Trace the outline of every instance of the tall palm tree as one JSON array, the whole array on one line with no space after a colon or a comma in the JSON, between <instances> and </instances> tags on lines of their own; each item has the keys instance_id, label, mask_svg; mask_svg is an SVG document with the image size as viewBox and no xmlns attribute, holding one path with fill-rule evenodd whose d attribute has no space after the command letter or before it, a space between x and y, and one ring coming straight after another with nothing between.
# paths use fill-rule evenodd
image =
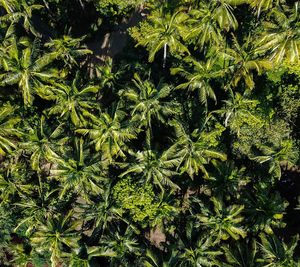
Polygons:
<instances>
[{"instance_id":1,"label":"tall palm tree","mask_svg":"<svg viewBox=\"0 0 300 267\"><path fill-rule=\"evenodd\" d=\"M21 244L15 244L10 246L10 251L14 257L8 262L16 266L24 267L31 266L31 265L38 266L49 265L50 263L50 257L48 252L41 253L28 248L29 244L26 241Z\"/></svg>"},{"instance_id":2,"label":"tall palm tree","mask_svg":"<svg viewBox=\"0 0 300 267\"><path fill-rule=\"evenodd\" d=\"M164 191L164 185L165 185L174 189L180 188L170 179L178 173L173 170L178 165L179 161L178 159L169 159L169 152L164 152L160 154L155 151L147 151L139 151L134 153L134 160L125 171L119 177L124 177L125 175L134 174L140 179L144 180L146 182L152 182L160 188L163 193Z\"/></svg>"},{"instance_id":3,"label":"tall palm tree","mask_svg":"<svg viewBox=\"0 0 300 267\"><path fill-rule=\"evenodd\" d=\"M114 63L112 58L108 58L104 63L105 64L99 64L95 65L94 69L95 73L91 73L90 76L94 77L95 76L100 81L101 87L102 88L108 88L112 91L114 92L116 90L116 86L120 77L124 72L125 67L120 69L115 70L114 67Z\"/></svg>"},{"instance_id":4,"label":"tall palm tree","mask_svg":"<svg viewBox=\"0 0 300 267\"><path fill-rule=\"evenodd\" d=\"M231 30L231 29L235 30L238 26L238 22L233 12L233 6L236 5L241 4L246 1L240 0L223 0L221 1L213 0L211 1L197 1L198 5L197 7L189 12L190 18L187 22L190 26L187 31L185 35L184 34L185 39L190 40L198 46L202 50L207 51L209 46L214 46L219 47L224 41L223 31L227 32Z\"/></svg>"},{"instance_id":5,"label":"tall palm tree","mask_svg":"<svg viewBox=\"0 0 300 267\"><path fill-rule=\"evenodd\" d=\"M240 193L241 189L247 185L250 181L250 179L245 172L245 167L240 168L240 169L234 166L233 162L228 161L224 163L216 161L211 161L214 167L214 171L210 172L208 178L207 176L209 188L211 188L215 196L225 197L223 198L230 200L237 198L238 200L240 197Z\"/></svg>"},{"instance_id":6,"label":"tall palm tree","mask_svg":"<svg viewBox=\"0 0 300 267\"><path fill-rule=\"evenodd\" d=\"M56 267L60 262L64 253L64 246L71 248L77 248L78 246L77 242L80 238L78 234L75 230L79 222L74 219L72 210L65 215L55 215L48 219L39 221L37 225L35 226L35 230L30 239L32 244L35 249L45 251L51 251L51 266Z\"/></svg>"},{"instance_id":7,"label":"tall palm tree","mask_svg":"<svg viewBox=\"0 0 300 267\"><path fill-rule=\"evenodd\" d=\"M264 186L257 186L257 187L253 193L246 193L243 199L243 202L245 206L245 214L248 221L251 226L251 231L255 232L264 231L269 234L273 234L273 229L286 226L282 220L285 210L288 205L288 202L283 200L278 192L272 192Z\"/></svg>"},{"instance_id":8,"label":"tall palm tree","mask_svg":"<svg viewBox=\"0 0 300 267\"><path fill-rule=\"evenodd\" d=\"M74 251L71 257L69 265L71 267L91 267L95 266L92 264L91 260L96 257L103 257L112 258L117 256L117 253L110 249L106 249L102 247L96 246L90 246L82 245L82 246Z\"/></svg>"},{"instance_id":9,"label":"tall palm tree","mask_svg":"<svg viewBox=\"0 0 300 267\"><path fill-rule=\"evenodd\" d=\"M32 185L25 182L28 174L24 173L24 169L26 169L25 165L20 163L15 163L13 158L8 161L4 163L1 168L0 177L0 195L1 203L10 203L13 196L23 197L32 194L33 190Z\"/></svg>"},{"instance_id":10,"label":"tall palm tree","mask_svg":"<svg viewBox=\"0 0 300 267\"><path fill-rule=\"evenodd\" d=\"M258 254L258 250L256 242L252 242L246 240L242 242L235 242L236 246L235 247L223 246L222 246L226 258L226 262L222 262L222 266L227 267L256 267L261 266L257 262Z\"/></svg>"},{"instance_id":11,"label":"tall palm tree","mask_svg":"<svg viewBox=\"0 0 300 267\"><path fill-rule=\"evenodd\" d=\"M212 237L217 244L221 240L226 240L230 237L237 241L240 237L245 238L247 233L240 224L244 219L241 215L242 210L243 212L244 206L242 205L233 205L226 207L221 199L218 199L212 196L211 200L213 204L213 208L212 210L207 207L203 205L201 209L201 213L195 215L200 225L208 230L208 234L212 236Z\"/></svg>"},{"instance_id":12,"label":"tall palm tree","mask_svg":"<svg viewBox=\"0 0 300 267\"><path fill-rule=\"evenodd\" d=\"M133 82L135 86L133 89L125 90L121 91L120 94L123 99L129 102L130 106L132 119L130 120L134 123L138 123L139 127L145 127L146 133L146 140L149 150L150 146L152 134L152 125L154 119L162 123L167 123L170 118L177 113L177 107L176 103L168 101L167 98L170 96L171 90L170 86L161 83L156 87L149 81L143 81L136 73L134 76Z\"/></svg>"},{"instance_id":13,"label":"tall palm tree","mask_svg":"<svg viewBox=\"0 0 300 267\"><path fill-rule=\"evenodd\" d=\"M149 52L149 62L153 62L157 52L163 49L163 67L165 67L166 63L168 48L171 54L189 54L189 50L185 45L182 40L182 35L184 28L184 24L188 16L183 12L177 11L172 14L168 13L162 8L154 11L148 16L147 23L141 24L139 31L140 31L139 35L141 35L136 46L145 46ZM134 30L132 32L133 37L135 35Z\"/></svg>"},{"instance_id":14,"label":"tall palm tree","mask_svg":"<svg viewBox=\"0 0 300 267\"><path fill-rule=\"evenodd\" d=\"M171 69L171 74L178 74L185 78L186 82L180 84L176 86L176 89L186 89L189 91L197 91L199 97L200 103L207 105L208 97L216 101L216 96L213 89L211 85L211 81L218 78L222 77L224 73L218 65L216 61L218 61L213 57L209 58L206 62L201 62L194 59L190 57L188 57L183 60L191 67L191 72L186 66L182 66Z\"/></svg>"},{"instance_id":15,"label":"tall palm tree","mask_svg":"<svg viewBox=\"0 0 300 267\"><path fill-rule=\"evenodd\" d=\"M238 22L234 14L234 7L238 5L242 4L246 2L246 0L225 0L221 1L216 0L212 1L208 1L213 3L213 19L217 21L220 28L221 29L228 32L232 29L235 30L238 28Z\"/></svg>"},{"instance_id":16,"label":"tall palm tree","mask_svg":"<svg viewBox=\"0 0 300 267\"><path fill-rule=\"evenodd\" d=\"M257 128L262 126L262 121L260 117L256 113L257 108L256 108L259 103L259 101L247 98L245 92L244 96L239 93L234 93L230 89L230 100L224 100L225 105L219 110L213 113L221 114L224 118L224 126L227 127L229 126L232 131L236 132L239 137L239 135L241 126L245 123L251 125L255 125Z\"/></svg>"},{"instance_id":17,"label":"tall palm tree","mask_svg":"<svg viewBox=\"0 0 300 267\"><path fill-rule=\"evenodd\" d=\"M5 10L7 14L4 15L0 17L0 21L3 22L9 22L13 24L15 24L21 21L22 19L24 29L28 32L30 32L36 36L40 36L40 35L35 28L31 20L33 12L36 10L42 9L43 7L42 5L34 4L30 5L25 1L27 0L0 0L0 6L2 6Z\"/></svg>"},{"instance_id":18,"label":"tall palm tree","mask_svg":"<svg viewBox=\"0 0 300 267\"><path fill-rule=\"evenodd\" d=\"M270 9L275 7L281 4L285 4L286 0L247 0L251 7L255 8L256 11L258 16L260 16L261 12L270 10Z\"/></svg>"},{"instance_id":19,"label":"tall palm tree","mask_svg":"<svg viewBox=\"0 0 300 267\"><path fill-rule=\"evenodd\" d=\"M180 260L181 262L179 266L191 267L196 266L211 267L216 266L220 266L220 264L218 260L217 261L217 257L223 254L222 251L218 250L213 247L213 243L211 239L209 238L200 238L196 243L195 247L193 248L185 248L183 253L179 255Z\"/></svg>"},{"instance_id":20,"label":"tall palm tree","mask_svg":"<svg viewBox=\"0 0 300 267\"><path fill-rule=\"evenodd\" d=\"M60 199L70 190L82 197L89 202L92 194L100 194L103 190L102 185L103 187L107 180L105 177L106 173L105 169L107 164L103 161L100 161L99 157L89 157L90 150L84 150L84 146L83 139L75 140L75 144L74 151L71 155L66 154L62 156L60 156L55 153L49 154L47 158L58 166L51 168L50 173L50 177L56 179L61 182L61 186Z\"/></svg>"},{"instance_id":21,"label":"tall palm tree","mask_svg":"<svg viewBox=\"0 0 300 267\"><path fill-rule=\"evenodd\" d=\"M257 53L267 53L271 61L277 65L285 60L289 63L293 64L299 62L300 54L300 33L299 26L300 28L299 15L299 2L295 2L294 8L289 8L285 5L283 8L279 7L275 8L270 11L270 19L263 23L263 30L264 31L260 32L260 36L257 41L258 48L256 50Z\"/></svg>"},{"instance_id":22,"label":"tall palm tree","mask_svg":"<svg viewBox=\"0 0 300 267\"><path fill-rule=\"evenodd\" d=\"M201 1L198 9L194 9L189 12L191 17L189 18L188 23L190 25L189 30L184 37L188 41L192 42L202 50L206 49L210 46L219 46L223 41L223 37L220 29L216 20L211 19L214 17L212 13L211 6L209 3L203 2Z\"/></svg>"},{"instance_id":23,"label":"tall palm tree","mask_svg":"<svg viewBox=\"0 0 300 267\"><path fill-rule=\"evenodd\" d=\"M39 90L40 95L45 99L55 101L55 105L54 105L48 109L49 115L57 115L65 120L70 120L76 128L87 124L88 118L94 111L99 109L99 105L97 105L96 96L100 88L98 86L90 84L86 85L82 85L78 72L75 78L70 84L53 82L51 86L41 87Z\"/></svg>"},{"instance_id":24,"label":"tall palm tree","mask_svg":"<svg viewBox=\"0 0 300 267\"><path fill-rule=\"evenodd\" d=\"M11 153L17 146L16 142L18 137L19 138L22 134L22 132L18 129L16 127L21 120L21 118L15 114L15 109L17 109L8 103L3 105L1 103L0 112L0 155L4 156L8 153Z\"/></svg>"},{"instance_id":25,"label":"tall palm tree","mask_svg":"<svg viewBox=\"0 0 300 267\"><path fill-rule=\"evenodd\" d=\"M276 179L281 177L281 164L284 163L287 165L293 166L294 165L297 158L297 150L295 150L294 146L294 142L291 140L283 140L280 142L273 146L261 145L257 147L258 151L256 152L260 154L261 155L258 155L250 157L250 159L255 161L261 164L268 164L269 166L269 173L273 175Z\"/></svg>"},{"instance_id":26,"label":"tall palm tree","mask_svg":"<svg viewBox=\"0 0 300 267\"><path fill-rule=\"evenodd\" d=\"M111 258L110 262L111 266L120 266L118 265L123 264L128 265L132 262L125 257L135 254L140 255L140 249L139 244L137 240L134 236L134 232L133 232L131 227L128 226L125 230L121 230L121 227L117 227L114 231L110 231L106 236L100 239L100 244L106 249L114 252L115 256Z\"/></svg>"},{"instance_id":27,"label":"tall palm tree","mask_svg":"<svg viewBox=\"0 0 300 267\"><path fill-rule=\"evenodd\" d=\"M298 236L294 237L289 244L284 243L284 242L279 240L275 235L271 235L267 236L268 235L261 234L260 236L261 242L258 244L262 253L262 258L258 259L258 262L261 262L261 267L295 267L299 266L299 262L294 261L294 256L296 247L299 239Z\"/></svg>"},{"instance_id":28,"label":"tall palm tree","mask_svg":"<svg viewBox=\"0 0 300 267\"><path fill-rule=\"evenodd\" d=\"M41 116L39 123L35 128L26 129L26 133L23 137L23 141L20 145L20 149L26 154L31 154L30 158L32 170L41 171L41 167L42 163L47 161L47 155L50 155L54 153L59 153L66 152L67 148L66 144L69 138L67 137L62 137L64 130L65 124L60 124L56 127L51 127L46 121L44 116Z\"/></svg>"},{"instance_id":29,"label":"tall palm tree","mask_svg":"<svg viewBox=\"0 0 300 267\"><path fill-rule=\"evenodd\" d=\"M89 125L85 128L81 128L76 130L77 133L85 135L89 135L91 140L91 144L95 145L96 151L102 151L104 158L110 161L114 158L119 156L124 158L126 155L125 153L128 149L126 143L131 140L136 138L138 130L124 123L124 117L125 113L120 110L114 112L112 117L106 113L101 113L99 118L93 115L89 116L90 121Z\"/></svg>"},{"instance_id":30,"label":"tall palm tree","mask_svg":"<svg viewBox=\"0 0 300 267\"><path fill-rule=\"evenodd\" d=\"M261 74L263 70L271 69L273 65L272 61L262 58L258 57L256 48L253 43L253 37L249 36L241 46L236 37L232 33L232 41L233 45L232 48L228 47L224 49L224 54L219 55L224 58L225 62L228 62L225 67L231 74L231 85L235 87L238 85L241 80L243 80L245 84L249 89L253 89L255 85L253 78L253 71L255 71L259 74Z\"/></svg>"},{"instance_id":31,"label":"tall palm tree","mask_svg":"<svg viewBox=\"0 0 300 267\"><path fill-rule=\"evenodd\" d=\"M143 262L143 266L148 267L173 267L180 266L179 260L178 253L175 249L166 255L164 254L159 257L157 252L147 249L145 255L142 260Z\"/></svg>"},{"instance_id":32,"label":"tall palm tree","mask_svg":"<svg viewBox=\"0 0 300 267\"><path fill-rule=\"evenodd\" d=\"M13 231L17 231L20 228L26 228L27 233L31 232L36 224L41 220L46 220L54 215L56 210L55 207L55 203L58 189L54 189L50 191L47 191L47 185L40 184L37 190L37 194L29 194L23 195L19 202L15 204L19 211L21 215L21 219L17 220L17 224ZM30 185L35 189L36 189L36 186Z\"/></svg>"},{"instance_id":33,"label":"tall palm tree","mask_svg":"<svg viewBox=\"0 0 300 267\"><path fill-rule=\"evenodd\" d=\"M109 229L110 223L114 221L118 221L119 217L119 214L117 210L114 206L114 204L112 200L111 199L111 185L109 182L104 188L104 190L100 196L97 202L89 203L88 204L83 206L83 208L85 212L83 215L85 219L94 221L93 222L94 232L93 231L92 237L100 231L103 233L108 229Z\"/></svg>"},{"instance_id":34,"label":"tall palm tree","mask_svg":"<svg viewBox=\"0 0 300 267\"><path fill-rule=\"evenodd\" d=\"M84 39L84 37L78 38L73 38L69 36L63 36L62 38L58 39L53 39L46 43L45 46L58 53L58 57L62 59L67 67L71 68L73 64L74 65L78 65L77 62L77 58L81 57L88 54L92 53L93 52L81 45L81 43Z\"/></svg>"},{"instance_id":35,"label":"tall palm tree","mask_svg":"<svg viewBox=\"0 0 300 267\"><path fill-rule=\"evenodd\" d=\"M58 77L58 72L54 69L49 69L48 65L54 61L57 56L57 52L47 53L40 56L38 52L39 46L37 39L31 46L26 39L18 39L13 35L9 40L7 46L1 48L0 52L1 56L1 63L4 73L0 75L0 86L12 85L17 84L23 96L23 101L26 106L31 105L33 101L33 96L36 92L36 88L41 86L44 82L48 82L52 78ZM22 49L21 49L20 45L24 45Z\"/></svg>"},{"instance_id":36,"label":"tall palm tree","mask_svg":"<svg viewBox=\"0 0 300 267\"><path fill-rule=\"evenodd\" d=\"M14 8L17 3L17 1L13 0L1 0L0 3L0 5L4 8L7 13L15 11L14 10Z\"/></svg>"},{"instance_id":37,"label":"tall palm tree","mask_svg":"<svg viewBox=\"0 0 300 267\"><path fill-rule=\"evenodd\" d=\"M176 132L177 140L174 145L170 147L166 153L168 158L171 158L173 154L178 162L177 169L182 173L186 172L193 180L194 175L197 175L200 171L207 177L209 176L204 165L208 164L211 159L217 159L226 160L226 155L223 153L218 151L214 148L213 141L217 142L216 139L216 132L208 132L204 131L199 133L199 131L197 130L190 134L181 123L177 122L173 122L172 124L174 127Z\"/></svg>"}]
</instances>

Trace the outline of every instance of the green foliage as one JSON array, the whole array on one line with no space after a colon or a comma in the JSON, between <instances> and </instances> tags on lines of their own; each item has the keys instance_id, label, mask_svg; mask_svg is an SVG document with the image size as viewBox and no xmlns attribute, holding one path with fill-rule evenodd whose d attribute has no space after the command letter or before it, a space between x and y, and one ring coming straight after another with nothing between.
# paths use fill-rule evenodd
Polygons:
<instances>
[{"instance_id":1,"label":"green foliage","mask_svg":"<svg viewBox=\"0 0 300 267\"><path fill-rule=\"evenodd\" d=\"M31 238L31 240L33 247L37 246L35 249L43 251L50 251L51 255L51 263L53 267L61 261L61 256L62 246L65 245L70 248L75 248L78 246L77 243L79 236L77 236L75 230L76 226L76 222L72 221L72 214L70 211L65 217L59 216L54 216L48 221L44 221L40 222L36 227L37 231L34 232Z\"/></svg>"},{"instance_id":2,"label":"green foliage","mask_svg":"<svg viewBox=\"0 0 300 267\"><path fill-rule=\"evenodd\" d=\"M224 253L226 258L227 263L224 263L224 266L229 267L254 267L258 266L257 260L258 252L257 244L254 242L248 242L243 241L236 244L235 248L232 249L228 246L223 246Z\"/></svg>"},{"instance_id":3,"label":"green foliage","mask_svg":"<svg viewBox=\"0 0 300 267\"><path fill-rule=\"evenodd\" d=\"M6 267L17 266L81 266L212 267L300 267L297 230L299 215L296 201L299 196L299 167L300 127L299 2L287 0L148 0L72 0L0 0L0 251L0 265Z\"/></svg>"},{"instance_id":4,"label":"green foliage","mask_svg":"<svg viewBox=\"0 0 300 267\"><path fill-rule=\"evenodd\" d=\"M182 259L181 260L183 264L183 266L198 266L196 265L205 266L219 266L220 262L217 260L217 256L223 255L222 251L218 251L213 248L213 243L211 239L210 238L204 239L204 238L197 241L195 248L185 248L185 251L178 257Z\"/></svg>"},{"instance_id":5,"label":"green foliage","mask_svg":"<svg viewBox=\"0 0 300 267\"><path fill-rule=\"evenodd\" d=\"M243 211L244 207L243 205L233 205L228 207L224 207L224 203L219 199L212 197L211 200L213 204L212 210L207 207L203 206L201 210L201 214L197 215L196 216L200 226L202 226L208 230L209 235L213 237L215 242L219 242L222 240L226 240L230 237L237 241L240 237L245 238L248 233L242 228L240 223L245 219L241 216L241 212Z\"/></svg>"},{"instance_id":6,"label":"green foliage","mask_svg":"<svg viewBox=\"0 0 300 267\"><path fill-rule=\"evenodd\" d=\"M273 193L269 191L266 187L261 186L261 188L256 188L252 195L251 193L246 195L244 202L246 207L245 211L247 219L252 222L249 224L252 225L250 230L254 232L264 231L269 234L272 234L273 232L272 228L277 228L286 226L282 219L284 215L284 211L288 204L286 201L283 201L278 192Z\"/></svg>"},{"instance_id":7,"label":"green foliage","mask_svg":"<svg viewBox=\"0 0 300 267\"><path fill-rule=\"evenodd\" d=\"M17 138L21 136L22 132L14 127L20 122L21 118L15 114L15 116L13 116L16 108L15 108L8 103L1 106L0 109L0 155L4 156L8 153L11 153L14 148L16 148L16 144Z\"/></svg>"},{"instance_id":8,"label":"green foliage","mask_svg":"<svg viewBox=\"0 0 300 267\"><path fill-rule=\"evenodd\" d=\"M11 210L10 212L6 205L1 205L0 208L1 221L0 222L0 238L1 250L5 246L10 239L10 236L11 230L13 226L13 216Z\"/></svg>"},{"instance_id":9,"label":"green foliage","mask_svg":"<svg viewBox=\"0 0 300 267\"><path fill-rule=\"evenodd\" d=\"M117 16L127 16L131 11L135 9L140 5L147 1L143 0L103 0L93 0L98 11L101 14L111 18Z\"/></svg>"},{"instance_id":10,"label":"green foliage","mask_svg":"<svg viewBox=\"0 0 300 267\"><path fill-rule=\"evenodd\" d=\"M279 97L280 97L281 114L280 115L287 121L294 126L293 122L298 120L297 119L299 118L300 104L300 87L298 86L288 85L281 93Z\"/></svg>"},{"instance_id":11,"label":"green foliage","mask_svg":"<svg viewBox=\"0 0 300 267\"><path fill-rule=\"evenodd\" d=\"M268 236L261 234L263 235L260 235L261 242L259 244L260 248L262 252L263 258L258 260L259 262L263 262L262 266L273 266L271 267L280 266L295 267L299 265L299 263L296 263L293 258L294 251L297 245L298 240L298 236L294 237L290 243L286 245L283 241L282 243L275 235Z\"/></svg>"},{"instance_id":12,"label":"green foliage","mask_svg":"<svg viewBox=\"0 0 300 267\"><path fill-rule=\"evenodd\" d=\"M178 162L178 168L182 173L186 172L193 180L194 175L197 175L200 170L208 178L208 173L204 165L209 163L210 159L217 159L226 160L226 155L214 149L219 145L219 138L224 129L220 124L217 124L214 130L210 132L206 131L199 133L198 129L194 130L191 134L188 134L185 129L184 126L179 123L173 123L178 141L167 151L168 157L174 157Z\"/></svg>"},{"instance_id":13,"label":"green foliage","mask_svg":"<svg viewBox=\"0 0 300 267\"><path fill-rule=\"evenodd\" d=\"M148 20L141 23L138 28L133 28L131 31L131 36L137 41L137 45L145 46L149 52L149 62L153 62L158 51L164 48L164 65L165 67L166 55L168 48L171 54L180 55L189 54L187 47L182 43L183 23L187 18L186 14L182 12L176 12L173 14L167 13L166 15L163 9L157 10L159 11L154 11L148 19Z\"/></svg>"},{"instance_id":14,"label":"green foliage","mask_svg":"<svg viewBox=\"0 0 300 267\"><path fill-rule=\"evenodd\" d=\"M114 187L113 190L113 196L116 201L117 207L119 206L124 212L128 212L133 221L140 223L145 227L149 225L154 226L161 224L163 219L168 219L168 217L177 211L171 206L164 202L161 202L159 198L158 199L153 190L153 186L149 183L143 184L143 185L134 183L131 178L121 179Z\"/></svg>"},{"instance_id":15,"label":"green foliage","mask_svg":"<svg viewBox=\"0 0 300 267\"><path fill-rule=\"evenodd\" d=\"M19 39L18 41L14 35L9 40L7 46L2 47L0 54L2 55L1 62L3 72L0 78L0 86L5 86L17 84L19 89L22 93L24 105L31 105L33 101L33 94L35 93L35 89L43 84L43 80L49 82L50 79L58 76L57 70L53 69L47 69L47 67L57 56L56 52L48 53L42 56L38 57L38 42L37 40L31 45L28 39Z\"/></svg>"}]
</instances>

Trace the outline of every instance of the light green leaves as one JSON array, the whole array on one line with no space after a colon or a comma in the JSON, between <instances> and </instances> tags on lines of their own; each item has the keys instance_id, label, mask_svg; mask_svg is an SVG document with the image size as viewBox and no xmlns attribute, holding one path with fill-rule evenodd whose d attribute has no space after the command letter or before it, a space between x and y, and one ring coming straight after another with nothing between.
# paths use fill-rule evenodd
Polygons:
<instances>
[{"instance_id":1,"label":"light green leaves","mask_svg":"<svg viewBox=\"0 0 300 267\"><path fill-rule=\"evenodd\" d=\"M244 209L244 205L232 205L228 207L225 207L223 201L212 196L211 200L213 204L213 210L211 210L207 207L203 206L202 213L196 216L200 224L201 225L208 229L209 234L212 235L216 242L220 242L220 240L226 240L230 237L237 241L240 237L245 238L247 233L240 223L245 219L240 215Z\"/></svg>"}]
</instances>

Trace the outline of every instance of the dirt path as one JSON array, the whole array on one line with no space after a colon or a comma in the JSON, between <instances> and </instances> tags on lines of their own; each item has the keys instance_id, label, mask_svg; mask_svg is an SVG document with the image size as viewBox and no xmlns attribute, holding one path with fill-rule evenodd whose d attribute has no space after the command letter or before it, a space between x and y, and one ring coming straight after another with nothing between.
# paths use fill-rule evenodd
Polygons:
<instances>
[{"instance_id":1,"label":"dirt path","mask_svg":"<svg viewBox=\"0 0 300 267\"><path fill-rule=\"evenodd\" d=\"M109 57L113 58L116 55L121 52L122 52L128 41L129 36L128 31L129 28L134 26L138 24L143 18L142 12L143 8L141 7L133 13L129 19L123 19L122 24L118 25L116 29L101 36L95 38L94 42L87 43L87 47L93 52L93 59L94 63L98 62L102 62Z\"/></svg>"}]
</instances>

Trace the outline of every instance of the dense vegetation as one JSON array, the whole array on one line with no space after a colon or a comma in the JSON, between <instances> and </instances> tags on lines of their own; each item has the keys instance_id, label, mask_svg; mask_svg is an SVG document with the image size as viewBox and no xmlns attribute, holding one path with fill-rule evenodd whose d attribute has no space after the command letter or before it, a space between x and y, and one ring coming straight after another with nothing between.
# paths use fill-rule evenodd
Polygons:
<instances>
[{"instance_id":1,"label":"dense vegetation","mask_svg":"<svg viewBox=\"0 0 300 267\"><path fill-rule=\"evenodd\" d=\"M171 267L175 266L266 267L300 267L298 237L300 222L298 196L300 192L299 146L300 142L300 8L299 2L290 0L83 0L0 0L0 213L0 266L122 266ZM103 38L112 32L125 35L126 46L111 54L101 47Z\"/></svg>"}]
</instances>

